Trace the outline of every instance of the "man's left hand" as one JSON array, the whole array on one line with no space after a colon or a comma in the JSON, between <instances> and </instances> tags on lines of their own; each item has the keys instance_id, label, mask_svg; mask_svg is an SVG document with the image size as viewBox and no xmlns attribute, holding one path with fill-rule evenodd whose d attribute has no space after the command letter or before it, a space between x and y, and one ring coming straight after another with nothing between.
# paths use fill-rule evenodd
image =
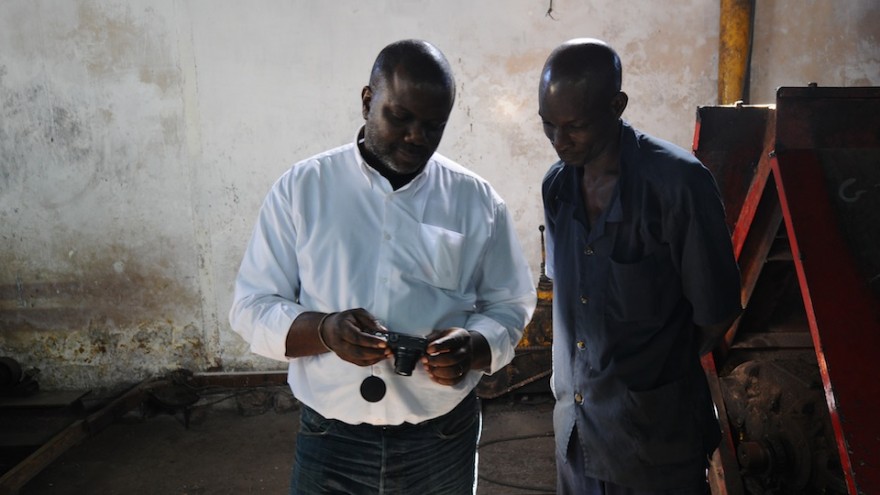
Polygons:
<instances>
[{"instance_id":1,"label":"man's left hand","mask_svg":"<svg viewBox=\"0 0 880 495\"><path fill-rule=\"evenodd\" d=\"M440 384L451 386L461 382L470 370L474 359L473 340L471 334L463 328L451 328L443 330L435 330L427 336L429 343L425 354L421 360L423 366L433 381Z\"/></svg>"}]
</instances>

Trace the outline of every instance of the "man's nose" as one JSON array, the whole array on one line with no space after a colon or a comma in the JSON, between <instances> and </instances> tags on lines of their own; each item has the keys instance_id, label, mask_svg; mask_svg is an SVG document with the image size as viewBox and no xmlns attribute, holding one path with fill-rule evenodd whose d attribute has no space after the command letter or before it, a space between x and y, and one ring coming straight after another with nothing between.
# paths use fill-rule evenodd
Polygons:
<instances>
[{"instance_id":1,"label":"man's nose","mask_svg":"<svg viewBox=\"0 0 880 495\"><path fill-rule=\"evenodd\" d=\"M420 146L427 144L427 134L425 128L425 126L417 122L415 122L408 126L405 138L408 143Z\"/></svg>"},{"instance_id":2,"label":"man's nose","mask_svg":"<svg viewBox=\"0 0 880 495\"><path fill-rule=\"evenodd\" d=\"M564 148L571 144L571 139L567 132L560 129L555 129L552 133L550 138L553 145L556 149Z\"/></svg>"}]
</instances>

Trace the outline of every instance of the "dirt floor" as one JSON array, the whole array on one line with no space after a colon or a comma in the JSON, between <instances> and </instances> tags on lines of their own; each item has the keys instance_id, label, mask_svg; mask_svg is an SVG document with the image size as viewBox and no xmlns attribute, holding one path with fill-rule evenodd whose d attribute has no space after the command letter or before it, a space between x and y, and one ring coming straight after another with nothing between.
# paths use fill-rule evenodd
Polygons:
<instances>
[{"instance_id":1,"label":"dirt floor","mask_svg":"<svg viewBox=\"0 0 880 495\"><path fill-rule=\"evenodd\" d=\"M21 489L20 495L115 495L286 494L298 424L298 407L294 400L283 400L283 391L271 396L249 397L245 395L224 398L207 407L190 408L186 415L180 410L164 410L146 405L130 412L101 431L68 450ZM479 454L479 472L478 495L519 495L552 494L555 489L555 465L552 435L552 397L540 394L514 395L483 401L483 429Z\"/></svg>"}]
</instances>

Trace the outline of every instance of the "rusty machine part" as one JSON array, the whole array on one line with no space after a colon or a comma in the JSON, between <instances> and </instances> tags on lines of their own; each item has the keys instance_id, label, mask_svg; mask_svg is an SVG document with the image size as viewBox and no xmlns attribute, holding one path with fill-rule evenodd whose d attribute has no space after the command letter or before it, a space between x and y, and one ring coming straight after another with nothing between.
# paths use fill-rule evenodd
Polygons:
<instances>
[{"instance_id":1,"label":"rusty machine part","mask_svg":"<svg viewBox=\"0 0 880 495\"><path fill-rule=\"evenodd\" d=\"M494 374L483 377L476 390L479 397L486 399L494 399L516 390L524 389L535 392L549 392L549 379L552 369L551 349L552 345L552 307L553 287L552 280L547 277L545 268L546 258L544 239L545 226L540 225L542 259L539 280L537 287L537 305L532 318L524 330L523 335L515 350L515 355L512 362Z\"/></svg>"},{"instance_id":2,"label":"rusty machine part","mask_svg":"<svg viewBox=\"0 0 880 495\"><path fill-rule=\"evenodd\" d=\"M728 417L738 435L736 454L747 493L801 494L806 493L847 493L837 455L833 432L827 419L827 408L818 369L809 359L792 358L778 361L758 360L745 361L721 379Z\"/></svg>"},{"instance_id":3,"label":"rusty machine part","mask_svg":"<svg viewBox=\"0 0 880 495\"><path fill-rule=\"evenodd\" d=\"M786 87L778 89L776 105L703 107L699 108L693 152L714 173L724 200L736 256L741 269L743 314L732 326L721 345L702 360L722 425L723 440L713 459L710 476L713 494L850 494L880 493L880 423L875 419L880 400L875 356L880 340L880 88L823 88L812 85L798 88Z\"/></svg>"}]
</instances>

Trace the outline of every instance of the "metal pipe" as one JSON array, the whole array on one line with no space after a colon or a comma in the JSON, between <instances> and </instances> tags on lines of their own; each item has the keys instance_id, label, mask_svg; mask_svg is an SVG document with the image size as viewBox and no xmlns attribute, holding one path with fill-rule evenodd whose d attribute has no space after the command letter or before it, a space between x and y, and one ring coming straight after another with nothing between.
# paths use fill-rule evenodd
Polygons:
<instances>
[{"instance_id":1,"label":"metal pipe","mask_svg":"<svg viewBox=\"0 0 880 495\"><path fill-rule=\"evenodd\" d=\"M732 104L738 101L748 102L748 79L752 37L754 6L754 0L720 0L720 21L718 75L718 103L722 105Z\"/></svg>"}]
</instances>

